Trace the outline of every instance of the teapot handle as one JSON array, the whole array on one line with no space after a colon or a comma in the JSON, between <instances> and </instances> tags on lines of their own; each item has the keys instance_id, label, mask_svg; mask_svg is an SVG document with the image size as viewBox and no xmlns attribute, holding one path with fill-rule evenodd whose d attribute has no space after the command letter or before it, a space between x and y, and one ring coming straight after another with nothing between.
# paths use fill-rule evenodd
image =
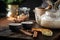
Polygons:
<instances>
[{"instance_id":1,"label":"teapot handle","mask_svg":"<svg viewBox=\"0 0 60 40\"><path fill-rule=\"evenodd\" d=\"M54 9L57 9L55 10L60 9L58 7L60 3L60 0L57 0L54 4Z\"/></svg>"}]
</instances>

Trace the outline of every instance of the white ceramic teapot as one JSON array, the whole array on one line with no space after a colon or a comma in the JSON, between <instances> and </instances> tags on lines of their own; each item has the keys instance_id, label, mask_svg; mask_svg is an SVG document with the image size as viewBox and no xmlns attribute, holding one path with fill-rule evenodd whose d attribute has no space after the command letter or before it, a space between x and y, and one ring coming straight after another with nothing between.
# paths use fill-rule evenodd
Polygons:
<instances>
[{"instance_id":1,"label":"white ceramic teapot","mask_svg":"<svg viewBox=\"0 0 60 40\"><path fill-rule=\"evenodd\" d=\"M47 28L60 28L60 5L59 5L60 4L60 0L57 0L57 2L54 3L54 5L51 5L52 6L52 8L49 5L48 7L42 10L38 8L35 8L35 19L36 19L36 21L38 24L41 25L42 27L47 27ZM59 8L57 9L57 7ZM45 11L43 12L43 10ZM58 6L59 5L59 7ZM49 2L48 3L49 3ZM50 5L50 4L49 4Z\"/></svg>"},{"instance_id":2,"label":"white ceramic teapot","mask_svg":"<svg viewBox=\"0 0 60 40\"><path fill-rule=\"evenodd\" d=\"M46 11L44 15L41 16L41 24L40 25L44 27L51 28L60 28L60 6L59 4L59 9L57 10L51 9Z\"/></svg>"}]
</instances>

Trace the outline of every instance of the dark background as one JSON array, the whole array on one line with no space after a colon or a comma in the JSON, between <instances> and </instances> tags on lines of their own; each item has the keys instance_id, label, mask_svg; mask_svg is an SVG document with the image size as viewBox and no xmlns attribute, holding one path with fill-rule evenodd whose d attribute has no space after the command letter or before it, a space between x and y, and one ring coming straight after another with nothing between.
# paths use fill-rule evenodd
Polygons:
<instances>
[{"instance_id":1,"label":"dark background","mask_svg":"<svg viewBox=\"0 0 60 40\"><path fill-rule=\"evenodd\" d=\"M30 13L30 19L33 19L34 21L35 17L34 12L32 10L36 7L38 7L42 5L42 3L46 2L44 1L46 0L24 0L20 3L14 2L14 4L17 4L21 7L27 7L31 8ZM0 19L2 17L6 17L7 12L6 7L7 9L7 4L2 0L0 0ZM54 3L56 0L53 0ZM44 5L45 4L43 4L43 5Z\"/></svg>"}]
</instances>

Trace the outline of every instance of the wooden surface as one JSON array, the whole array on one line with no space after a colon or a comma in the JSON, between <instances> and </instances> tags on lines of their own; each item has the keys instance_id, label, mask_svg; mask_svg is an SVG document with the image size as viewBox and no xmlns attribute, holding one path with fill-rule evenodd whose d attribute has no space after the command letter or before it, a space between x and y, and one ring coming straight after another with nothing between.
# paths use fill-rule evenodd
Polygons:
<instances>
[{"instance_id":1,"label":"wooden surface","mask_svg":"<svg viewBox=\"0 0 60 40\"><path fill-rule=\"evenodd\" d=\"M7 25L11 22L6 19L8 18L1 18L0 21L0 28L7 27L9 26Z\"/></svg>"},{"instance_id":2,"label":"wooden surface","mask_svg":"<svg viewBox=\"0 0 60 40\"><path fill-rule=\"evenodd\" d=\"M11 30L8 28L8 24L11 22L6 19L6 18L0 19L0 37L7 37L8 38L9 37L9 38L22 38L23 39L23 38L30 38L31 39L32 37L27 36L23 34L20 34L20 33L19 34L15 34L15 33L11 32ZM53 36L49 37L43 35L39 36L41 38L42 37L42 40L57 40L57 39L54 39L60 36L60 29L51 29L53 31L54 34L53 34ZM33 27L42 27L36 24L35 23ZM59 40L59 39L58 40Z\"/></svg>"}]
</instances>

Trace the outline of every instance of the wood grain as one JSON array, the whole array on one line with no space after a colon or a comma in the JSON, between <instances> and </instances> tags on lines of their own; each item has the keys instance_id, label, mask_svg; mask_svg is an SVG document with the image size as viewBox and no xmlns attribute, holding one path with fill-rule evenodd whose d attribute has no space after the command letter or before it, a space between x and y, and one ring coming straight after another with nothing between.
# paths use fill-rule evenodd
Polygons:
<instances>
[{"instance_id":1,"label":"wood grain","mask_svg":"<svg viewBox=\"0 0 60 40\"><path fill-rule=\"evenodd\" d=\"M11 22L6 19L8 18L3 18L1 19L0 20L0 28L7 27L9 26L7 25Z\"/></svg>"}]
</instances>

